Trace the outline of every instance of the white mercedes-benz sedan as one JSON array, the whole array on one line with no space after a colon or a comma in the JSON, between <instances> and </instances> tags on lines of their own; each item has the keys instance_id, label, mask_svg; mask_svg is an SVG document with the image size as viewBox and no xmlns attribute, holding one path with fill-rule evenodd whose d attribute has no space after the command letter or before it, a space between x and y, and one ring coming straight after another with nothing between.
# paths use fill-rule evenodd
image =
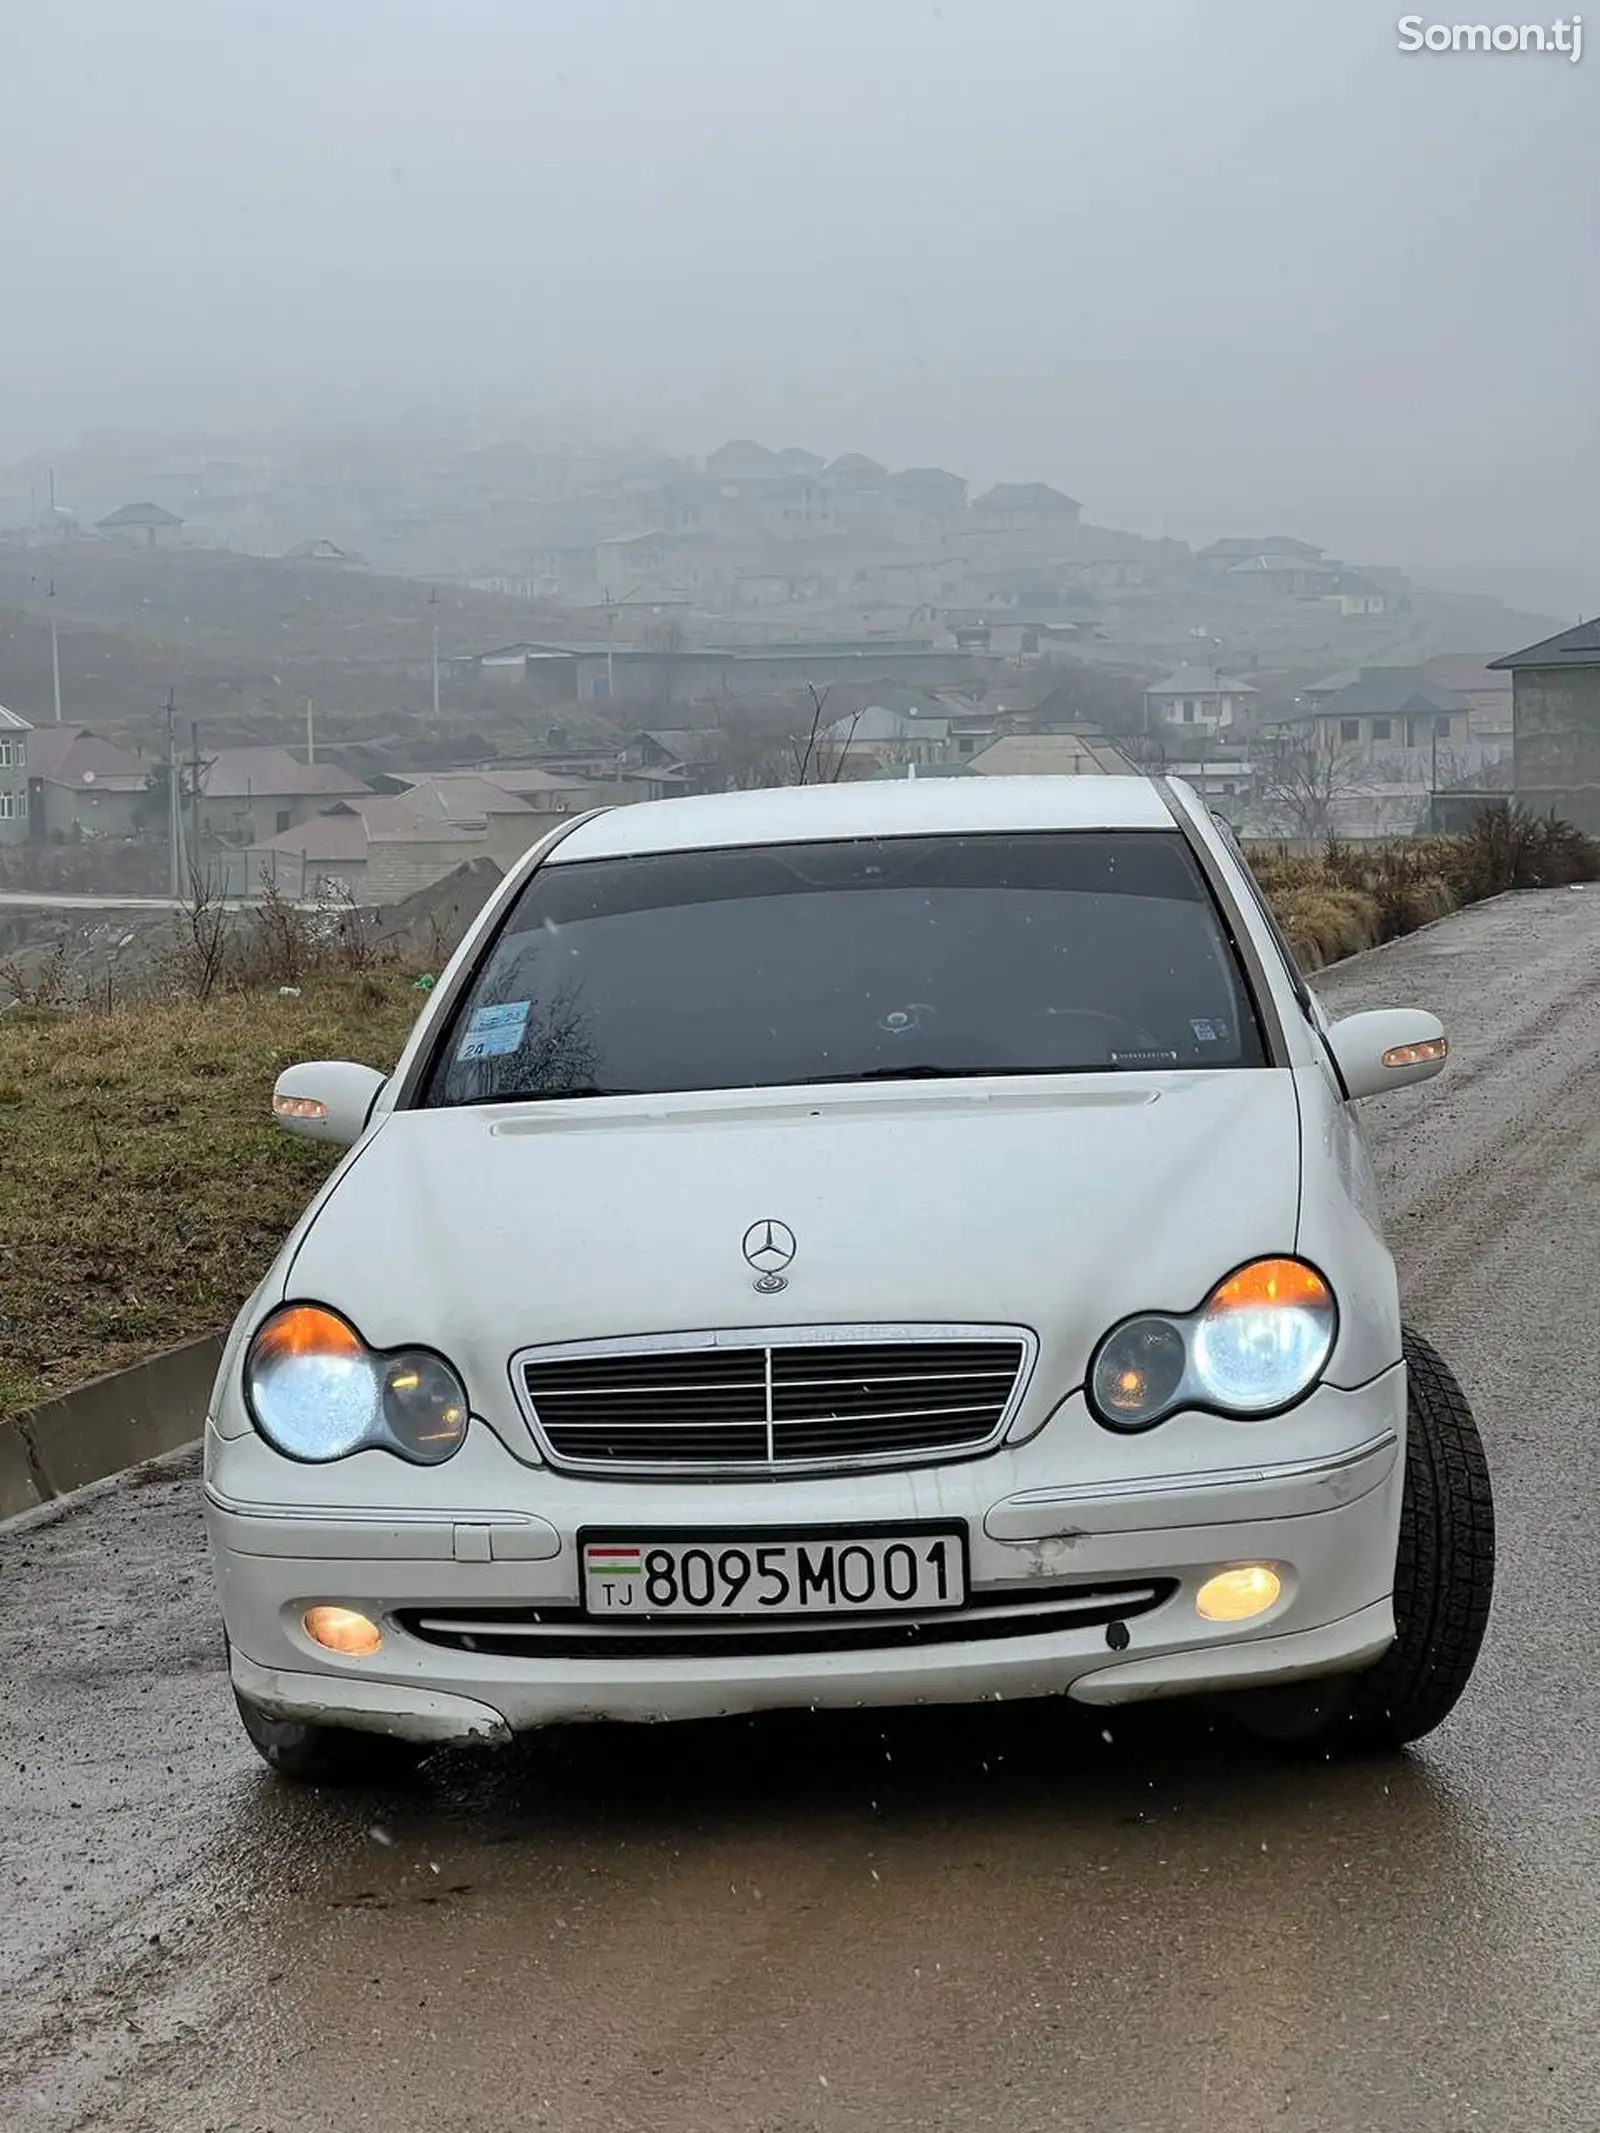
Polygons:
<instances>
[{"instance_id":1,"label":"white mercedes-benz sedan","mask_svg":"<svg viewBox=\"0 0 1600 2133\"><path fill-rule=\"evenodd\" d=\"M315 1779L451 1741L492 1743L561 1721L687 1719L781 1707L936 1704L1063 1695L1090 1706L1207 1693L1260 1733L1318 1751L1399 1746L1437 1725L1466 1685L1490 1609L1494 1520L1474 1419L1446 1365L1403 1320L1355 1105L1436 1074L1447 1044L1433 1016L1403 1007L1330 1022L1297 971L1234 841L1184 785L1154 778L976 778L827 785L616 807L564 825L505 878L429 997L394 1073L326 1061L286 1071L273 1097L283 1127L348 1149L237 1320L205 1431L206 1510L238 1704L251 1740L279 1772Z\"/></svg>"}]
</instances>

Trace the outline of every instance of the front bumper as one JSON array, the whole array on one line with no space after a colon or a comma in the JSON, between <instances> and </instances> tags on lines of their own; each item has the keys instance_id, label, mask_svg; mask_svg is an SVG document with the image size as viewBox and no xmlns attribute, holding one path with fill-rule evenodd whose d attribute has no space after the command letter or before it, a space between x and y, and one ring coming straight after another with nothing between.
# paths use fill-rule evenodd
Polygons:
<instances>
[{"instance_id":1,"label":"front bumper","mask_svg":"<svg viewBox=\"0 0 1600 2133\"><path fill-rule=\"evenodd\" d=\"M348 1469L290 1467L254 1438L207 1438L207 1517L237 1688L273 1715L432 1740L501 1740L518 1731L571 1721L695 1719L777 1708L944 1704L1065 1694L1092 1706L1239 1688L1356 1670L1378 1658L1394 1637L1391 1597L1403 1473L1404 1373L1398 1368L1356 1393L1323 1388L1299 1412L1297 1456L1168 1471L1148 1439L1144 1474L1066 1483L1053 1433L982 1460L912 1471L773 1483L665 1485L578 1480L522 1466L485 1430L447 1467L425 1476L369 1454L365 1491ZM866 1642L856 1617L847 1648L695 1650L676 1634L607 1651L584 1639L569 1653L541 1634L524 1650L436 1641L423 1625L434 1615L495 1619L497 1609L570 1621L578 1602L578 1530L646 1535L653 1529L784 1533L931 1521L958 1522L968 1534L972 1613L939 1618L938 1642L907 1643L905 1617L885 1618L882 1643ZM1216 1570L1241 1561L1271 1562L1283 1578L1280 1598L1252 1622L1226 1627L1199 1618L1194 1594ZM384 1648L369 1660L340 1659L308 1639L302 1614L319 1602L354 1607L381 1623ZM1077 1604L1084 1592L1143 1584L1163 1595L1119 1624ZM404 1501L369 1501L382 1480ZM438 1507L445 1476L458 1511Z\"/></svg>"}]
</instances>

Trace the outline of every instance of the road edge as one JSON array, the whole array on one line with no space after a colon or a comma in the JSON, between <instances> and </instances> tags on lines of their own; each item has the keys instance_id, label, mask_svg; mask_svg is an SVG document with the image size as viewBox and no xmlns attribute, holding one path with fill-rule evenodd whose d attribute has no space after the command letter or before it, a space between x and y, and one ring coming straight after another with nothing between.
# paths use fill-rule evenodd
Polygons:
<instances>
[{"instance_id":1,"label":"road edge","mask_svg":"<svg viewBox=\"0 0 1600 2133\"><path fill-rule=\"evenodd\" d=\"M99 1379L0 1421L0 1523L26 1514L154 1458L183 1449L199 1439L226 1336L218 1332Z\"/></svg>"}]
</instances>

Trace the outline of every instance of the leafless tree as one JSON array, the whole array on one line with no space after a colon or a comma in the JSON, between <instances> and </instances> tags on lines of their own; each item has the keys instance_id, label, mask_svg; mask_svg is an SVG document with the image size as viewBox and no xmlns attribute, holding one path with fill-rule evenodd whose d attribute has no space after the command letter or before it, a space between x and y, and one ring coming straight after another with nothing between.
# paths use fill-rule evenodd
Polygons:
<instances>
[{"instance_id":1,"label":"leafless tree","mask_svg":"<svg viewBox=\"0 0 1600 2133\"><path fill-rule=\"evenodd\" d=\"M1266 738L1260 745L1257 797L1279 831L1303 840L1322 839L1337 833L1339 806L1373 789L1372 764L1356 750L1323 748L1313 739Z\"/></svg>"},{"instance_id":2,"label":"leafless tree","mask_svg":"<svg viewBox=\"0 0 1600 2133\"><path fill-rule=\"evenodd\" d=\"M803 733L794 737L790 744L794 775L782 781L787 784L800 785L838 782L843 775L861 715L859 708L846 722L842 736L824 723L824 713L830 689L825 688L819 693L813 685L807 689L812 708L810 721Z\"/></svg>"},{"instance_id":3,"label":"leafless tree","mask_svg":"<svg viewBox=\"0 0 1600 2133\"><path fill-rule=\"evenodd\" d=\"M752 709L726 711L719 722L720 739L713 769L725 790L748 790L836 782L852 767L851 748L861 713L835 723L843 732L831 729L825 713L830 690L809 687L800 705L772 706L763 712Z\"/></svg>"}]
</instances>

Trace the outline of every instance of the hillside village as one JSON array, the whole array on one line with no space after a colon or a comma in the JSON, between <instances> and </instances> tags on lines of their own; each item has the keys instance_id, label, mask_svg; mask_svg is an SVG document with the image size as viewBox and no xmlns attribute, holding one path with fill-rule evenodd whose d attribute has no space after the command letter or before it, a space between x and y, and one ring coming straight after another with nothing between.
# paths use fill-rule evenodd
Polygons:
<instances>
[{"instance_id":1,"label":"hillside village","mask_svg":"<svg viewBox=\"0 0 1600 2133\"><path fill-rule=\"evenodd\" d=\"M423 417L358 434L219 441L100 434L0 473L0 863L8 879L161 888L201 875L222 895L341 893L363 904L403 898L475 858L504 866L553 824L592 805L799 779L1159 768L1188 778L1248 837L1392 836L1458 820L1513 786L1513 674L1491 662L1553 632L1553 620L1417 585L1395 566L1333 556L1298 532L1228 535L1199 548L1095 525L1077 499L1039 480L972 488L959 473L735 438L698 461L523 435L507 438Z\"/></svg>"}]
</instances>

